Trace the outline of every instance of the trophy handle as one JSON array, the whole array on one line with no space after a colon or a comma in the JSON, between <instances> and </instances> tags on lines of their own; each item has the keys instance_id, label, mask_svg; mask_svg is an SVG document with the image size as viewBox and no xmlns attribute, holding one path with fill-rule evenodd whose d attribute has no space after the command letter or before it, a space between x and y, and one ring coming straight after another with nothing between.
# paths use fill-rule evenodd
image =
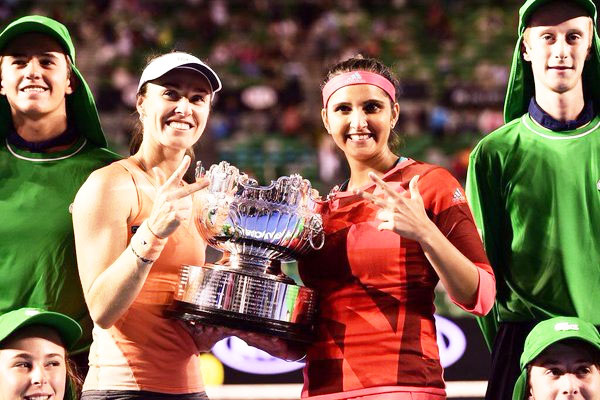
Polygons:
<instances>
[{"instance_id":1,"label":"trophy handle","mask_svg":"<svg viewBox=\"0 0 600 400\"><path fill-rule=\"evenodd\" d=\"M230 240L234 243L238 241L242 238L244 233L241 227L240 228L241 215L239 211L239 204L231 204L229 212L229 217L232 223L234 232L233 233Z\"/></svg>"},{"instance_id":2,"label":"trophy handle","mask_svg":"<svg viewBox=\"0 0 600 400\"><path fill-rule=\"evenodd\" d=\"M325 241L325 236L322 224L321 215L315 215L311 217L309 224L309 228L310 232L309 237L309 242L311 246L314 250L319 250L323 248ZM318 236L319 240L318 245L315 244L313 239Z\"/></svg>"}]
</instances>

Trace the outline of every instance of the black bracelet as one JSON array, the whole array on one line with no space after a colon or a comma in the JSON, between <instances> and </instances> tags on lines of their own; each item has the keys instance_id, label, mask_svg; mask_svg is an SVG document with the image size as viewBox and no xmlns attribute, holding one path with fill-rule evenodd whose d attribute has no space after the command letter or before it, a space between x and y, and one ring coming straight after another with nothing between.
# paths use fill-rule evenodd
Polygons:
<instances>
[{"instance_id":1,"label":"black bracelet","mask_svg":"<svg viewBox=\"0 0 600 400\"><path fill-rule=\"evenodd\" d=\"M145 264L149 264L154 262L156 260L147 259L141 256L134 250L133 245L130 245L131 250L135 256Z\"/></svg>"}]
</instances>

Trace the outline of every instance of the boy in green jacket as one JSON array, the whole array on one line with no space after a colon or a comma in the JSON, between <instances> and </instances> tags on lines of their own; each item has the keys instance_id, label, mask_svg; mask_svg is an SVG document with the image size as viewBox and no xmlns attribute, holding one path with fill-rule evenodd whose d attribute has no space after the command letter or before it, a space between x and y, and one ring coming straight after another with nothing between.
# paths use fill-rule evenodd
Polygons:
<instances>
[{"instance_id":1,"label":"boy in green jacket","mask_svg":"<svg viewBox=\"0 0 600 400\"><path fill-rule=\"evenodd\" d=\"M11 22L0 34L0 277L0 314L24 307L36 307L65 314L76 320L83 328L83 337L72 349L74 353L83 352L79 365L87 365L85 350L90 346L92 325L83 296L76 265L72 221L69 208L78 189L92 171L113 161L118 157L107 149L94 101L90 89L75 65L75 51L69 34L65 26L54 20L41 16L27 16Z\"/></svg>"},{"instance_id":2,"label":"boy in green jacket","mask_svg":"<svg viewBox=\"0 0 600 400\"><path fill-rule=\"evenodd\" d=\"M526 336L537 322L556 316L576 316L600 326L600 285L600 94L600 42L595 28L596 8L592 0L528 0L520 9L519 36L515 50L504 108L505 125L487 136L478 144L471 155L467 183L467 194L489 258L496 276L497 298L493 312L480 322L492 351L492 368L486 399L510 399L513 386L519 374L519 356Z\"/></svg>"}]
</instances>

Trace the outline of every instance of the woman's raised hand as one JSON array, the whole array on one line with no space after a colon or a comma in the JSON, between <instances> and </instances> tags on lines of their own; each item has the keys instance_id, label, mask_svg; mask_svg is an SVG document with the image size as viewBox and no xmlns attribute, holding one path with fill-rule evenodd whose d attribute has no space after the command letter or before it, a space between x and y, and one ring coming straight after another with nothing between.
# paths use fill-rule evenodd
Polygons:
<instances>
[{"instance_id":1,"label":"woman's raised hand","mask_svg":"<svg viewBox=\"0 0 600 400\"><path fill-rule=\"evenodd\" d=\"M375 174L370 172L369 177L384 193L384 197L379 197L367 192L356 190L355 193L370 201L381 209L377 212L377 218L382 221L379 225L377 229L393 231L403 237L413 240L420 241L424 239L428 232L434 225L427 215L424 206L423 200L417 187L419 176L417 175L412 178L409 184L409 191L402 189L401 193L394 189Z\"/></svg>"},{"instance_id":2,"label":"woman's raised hand","mask_svg":"<svg viewBox=\"0 0 600 400\"><path fill-rule=\"evenodd\" d=\"M192 215L192 194L208 186L208 179L203 179L188 185L184 185L183 178L190 164L191 158L186 154L181 163L171 176L166 180L163 171L158 168L154 168L153 170L159 182L160 186L157 191L153 208L147 222L148 226L153 233L160 238L165 238L172 234L183 221L191 221Z\"/></svg>"}]
</instances>

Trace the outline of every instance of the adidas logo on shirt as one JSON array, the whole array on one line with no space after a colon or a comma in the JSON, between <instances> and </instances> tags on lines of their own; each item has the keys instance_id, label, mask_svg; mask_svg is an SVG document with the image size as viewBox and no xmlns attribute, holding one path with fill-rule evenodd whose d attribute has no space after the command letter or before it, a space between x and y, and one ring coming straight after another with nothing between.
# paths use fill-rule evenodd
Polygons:
<instances>
[{"instance_id":1,"label":"adidas logo on shirt","mask_svg":"<svg viewBox=\"0 0 600 400\"><path fill-rule=\"evenodd\" d=\"M466 199L461 189L460 188L456 188L453 194L452 200L454 203L465 202L466 200Z\"/></svg>"}]
</instances>

